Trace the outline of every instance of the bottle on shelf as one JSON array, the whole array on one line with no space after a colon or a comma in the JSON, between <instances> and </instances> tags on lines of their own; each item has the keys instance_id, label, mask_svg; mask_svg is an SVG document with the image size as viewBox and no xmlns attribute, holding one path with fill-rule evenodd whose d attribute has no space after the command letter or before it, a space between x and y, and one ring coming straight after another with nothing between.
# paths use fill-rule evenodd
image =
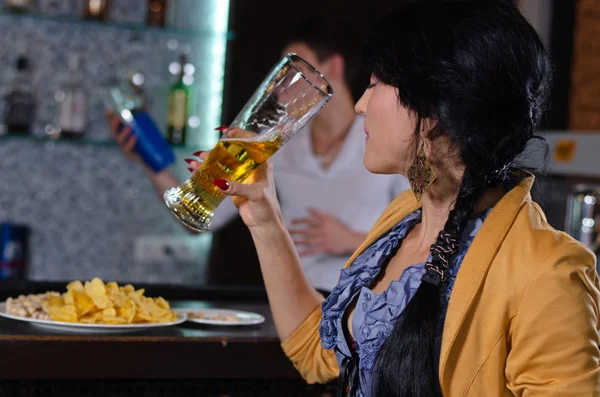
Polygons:
<instances>
[{"instance_id":1,"label":"bottle on shelf","mask_svg":"<svg viewBox=\"0 0 600 397\"><path fill-rule=\"evenodd\" d=\"M136 96L140 98L141 107L145 109L149 109L150 103L148 95L145 89L144 90L145 77L143 73L139 71L129 71L127 79L129 86Z\"/></svg>"},{"instance_id":2,"label":"bottle on shelf","mask_svg":"<svg viewBox=\"0 0 600 397\"><path fill-rule=\"evenodd\" d=\"M43 15L56 16L73 16L74 3L70 0L37 0L36 9L37 12Z\"/></svg>"},{"instance_id":3,"label":"bottle on shelf","mask_svg":"<svg viewBox=\"0 0 600 397\"><path fill-rule=\"evenodd\" d=\"M167 0L148 0L147 20L147 24L151 26L161 27L165 27L166 14L167 10Z\"/></svg>"},{"instance_id":4,"label":"bottle on shelf","mask_svg":"<svg viewBox=\"0 0 600 397\"><path fill-rule=\"evenodd\" d=\"M108 19L110 4L111 0L86 0L86 5L85 18L91 20L105 21Z\"/></svg>"},{"instance_id":5,"label":"bottle on shelf","mask_svg":"<svg viewBox=\"0 0 600 397\"><path fill-rule=\"evenodd\" d=\"M83 61L80 55L72 54L68 58L68 80L62 84L55 94L55 98L59 104L58 109L58 120L57 125L61 136L68 138L83 138L87 125L88 102L86 93L83 87Z\"/></svg>"},{"instance_id":6,"label":"bottle on shelf","mask_svg":"<svg viewBox=\"0 0 600 397\"><path fill-rule=\"evenodd\" d=\"M182 145L186 143L186 137L188 117L190 92L190 75L185 72L189 69L188 59L186 55L181 55L178 63L171 64L170 68L172 73L177 75L177 79L171 86L169 92L167 123L167 138L169 142L173 144Z\"/></svg>"},{"instance_id":7,"label":"bottle on shelf","mask_svg":"<svg viewBox=\"0 0 600 397\"><path fill-rule=\"evenodd\" d=\"M138 153L146 165L155 172L158 172L175 162L175 158L174 154L145 106L147 100L140 95L138 90L134 89L130 81L124 80L120 81L114 81L109 87L108 92L105 98L105 106L108 111L118 116L121 120L122 124L131 126L133 135L136 136L137 140L134 150Z\"/></svg>"},{"instance_id":8,"label":"bottle on shelf","mask_svg":"<svg viewBox=\"0 0 600 397\"><path fill-rule=\"evenodd\" d=\"M25 280L28 274L30 246L31 227L25 224L18 224L6 222L0 222L0 280Z\"/></svg>"},{"instance_id":9,"label":"bottle on shelf","mask_svg":"<svg viewBox=\"0 0 600 397\"><path fill-rule=\"evenodd\" d=\"M34 0L4 0L4 5L9 11L19 13L24 13L32 11Z\"/></svg>"},{"instance_id":10,"label":"bottle on shelf","mask_svg":"<svg viewBox=\"0 0 600 397\"><path fill-rule=\"evenodd\" d=\"M16 74L11 87L5 99L4 116L4 123L8 133L21 134L27 134L31 133L31 125L35 117L36 105L35 90L31 82L31 77L28 66L28 58L23 54L18 57L16 64Z\"/></svg>"}]
</instances>

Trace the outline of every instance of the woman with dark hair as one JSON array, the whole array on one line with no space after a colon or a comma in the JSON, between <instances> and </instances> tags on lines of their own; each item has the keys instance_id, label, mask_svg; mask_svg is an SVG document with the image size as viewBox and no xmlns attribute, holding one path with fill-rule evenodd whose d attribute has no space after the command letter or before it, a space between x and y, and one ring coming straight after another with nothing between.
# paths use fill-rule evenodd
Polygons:
<instances>
[{"instance_id":1,"label":"woman with dark hair","mask_svg":"<svg viewBox=\"0 0 600 397\"><path fill-rule=\"evenodd\" d=\"M569 236L551 228L529 192L535 177L515 165L515 159L533 138L548 98L551 69L549 57L540 39L512 2L497 0L415 0L379 22L368 40L365 57L372 73L371 82L355 109L365 115L366 143L364 166L373 173L407 175L413 190L399 195L383 214L341 274L338 284L324 302L304 277L292 241L283 224L273 186L270 166L260 168L251 184L215 181L235 202L255 241L274 318L285 352L309 382L326 382L340 375L340 392L356 396L445 397L464 396L598 396L600 384L599 287L594 255Z\"/></svg>"}]
</instances>

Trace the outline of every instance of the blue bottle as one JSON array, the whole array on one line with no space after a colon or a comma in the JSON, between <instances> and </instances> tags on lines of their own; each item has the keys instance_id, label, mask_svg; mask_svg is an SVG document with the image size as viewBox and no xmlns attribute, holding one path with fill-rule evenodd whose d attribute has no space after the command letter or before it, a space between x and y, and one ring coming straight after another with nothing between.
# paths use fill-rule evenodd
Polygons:
<instances>
[{"instance_id":1,"label":"blue bottle","mask_svg":"<svg viewBox=\"0 0 600 397\"><path fill-rule=\"evenodd\" d=\"M155 172L161 171L175 162L175 157L173 151L160 131L152 117L144 107L144 98L133 90L127 83L119 82L111 85L109 89L105 102L107 109L120 117L122 123L131 126L133 135L136 136L137 140L134 150L151 169Z\"/></svg>"},{"instance_id":2,"label":"blue bottle","mask_svg":"<svg viewBox=\"0 0 600 397\"><path fill-rule=\"evenodd\" d=\"M23 225L7 223L0 223L0 280L25 280L27 276L29 261L29 245L30 229L27 225Z\"/></svg>"}]
</instances>

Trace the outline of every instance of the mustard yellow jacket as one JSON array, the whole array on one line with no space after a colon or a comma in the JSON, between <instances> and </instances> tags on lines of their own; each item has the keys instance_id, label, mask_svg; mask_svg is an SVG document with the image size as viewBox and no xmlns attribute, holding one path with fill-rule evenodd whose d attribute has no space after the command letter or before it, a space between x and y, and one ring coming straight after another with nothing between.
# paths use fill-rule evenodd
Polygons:
<instances>
[{"instance_id":1,"label":"mustard yellow jacket","mask_svg":"<svg viewBox=\"0 0 600 397\"><path fill-rule=\"evenodd\" d=\"M567 235L552 228L538 205L531 200L530 191L534 178L529 176L504 196L490 213L475 238L459 270L451 296L443 331L439 371L440 381L444 397L493 397L497 396L552 397L600 396L599 308L600 292L594 254ZM318 329L322 313L319 306L281 346L305 379L310 383L330 381L338 376L339 370L333 351L322 349ZM349 261L348 265L366 248L405 217L420 207L410 192L405 192L395 199L376 223L366 240Z\"/></svg>"}]
</instances>

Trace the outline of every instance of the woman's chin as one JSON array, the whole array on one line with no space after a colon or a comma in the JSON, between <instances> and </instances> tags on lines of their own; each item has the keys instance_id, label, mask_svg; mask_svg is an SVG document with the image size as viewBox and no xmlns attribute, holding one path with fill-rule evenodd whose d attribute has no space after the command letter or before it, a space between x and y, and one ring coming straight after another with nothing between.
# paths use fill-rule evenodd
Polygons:
<instances>
[{"instance_id":1,"label":"woman's chin","mask_svg":"<svg viewBox=\"0 0 600 397\"><path fill-rule=\"evenodd\" d=\"M363 158L363 164L364 166L367 170L368 171L372 173L376 173L376 171L373 171L377 168L374 168L372 163L366 154L365 155Z\"/></svg>"},{"instance_id":2,"label":"woman's chin","mask_svg":"<svg viewBox=\"0 0 600 397\"><path fill-rule=\"evenodd\" d=\"M365 155L363 158L363 164L368 171L373 174L394 175L398 174L402 175L406 175L403 169L399 169L398 164L393 164L382 162L380 158L374 158L365 153Z\"/></svg>"},{"instance_id":3,"label":"woman's chin","mask_svg":"<svg viewBox=\"0 0 600 397\"><path fill-rule=\"evenodd\" d=\"M379 161L369 158L369 156L365 156L363 160L363 164L368 171L375 174L395 174L396 172L388 166L387 167Z\"/></svg>"}]
</instances>

